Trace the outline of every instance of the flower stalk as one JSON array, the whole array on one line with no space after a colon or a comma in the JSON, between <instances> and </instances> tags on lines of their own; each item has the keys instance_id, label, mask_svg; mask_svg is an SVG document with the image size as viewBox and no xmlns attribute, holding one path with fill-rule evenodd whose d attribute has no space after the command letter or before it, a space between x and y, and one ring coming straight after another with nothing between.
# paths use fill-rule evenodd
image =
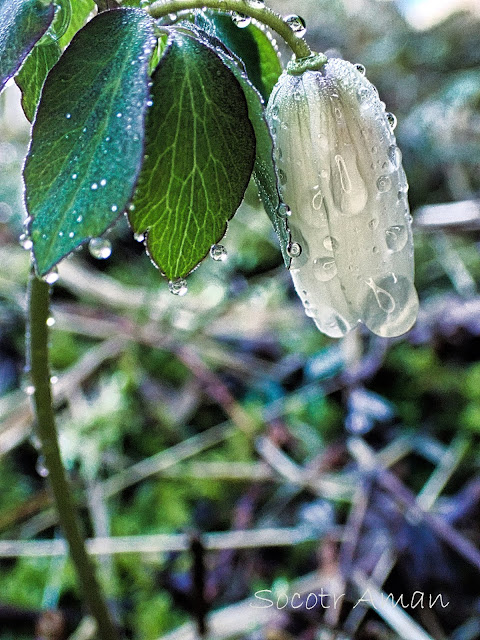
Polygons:
<instances>
[{"instance_id":1,"label":"flower stalk","mask_svg":"<svg viewBox=\"0 0 480 640\"><path fill-rule=\"evenodd\" d=\"M48 284L38 278L32 273L29 284L28 350L31 379L34 389L33 397L36 417L36 432L41 444L41 449L61 526L69 547L70 555L74 565L84 600L97 624L98 635L101 640L118 640L118 635L96 576L92 561L87 553L79 519L76 512L72 493L62 462L54 414L48 353L48 341L49 333L47 321L50 315L49 308L50 293Z\"/></svg>"}]
</instances>

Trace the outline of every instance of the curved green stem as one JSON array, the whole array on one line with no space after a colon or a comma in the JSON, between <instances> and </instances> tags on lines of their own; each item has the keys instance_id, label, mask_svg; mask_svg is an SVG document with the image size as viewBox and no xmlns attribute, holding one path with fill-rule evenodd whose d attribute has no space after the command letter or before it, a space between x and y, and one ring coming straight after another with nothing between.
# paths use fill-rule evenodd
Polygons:
<instances>
[{"instance_id":1,"label":"curved green stem","mask_svg":"<svg viewBox=\"0 0 480 640\"><path fill-rule=\"evenodd\" d=\"M148 6L148 11L153 18L160 18L172 13L176 13L195 9L208 8L225 12L232 11L249 16L264 24L283 38L293 51L297 58L302 58L310 56L312 52L304 39L298 37L288 24L284 20L281 15L266 7L262 7L251 5L247 0L159 0Z\"/></svg>"},{"instance_id":2,"label":"curved green stem","mask_svg":"<svg viewBox=\"0 0 480 640\"><path fill-rule=\"evenodd\" d=\"M31 377L34 388L34 400L37 425L37 432L41 445L50 483L63 532L68 543L71 556L86 604L97 623L98 634L101 640L118 640L118 635L109 613L108 608L95 574L94 566L86 550L79 520L75 510L73 497L62 462L54 416L48 357L48 331L47 320L49 316L49 285L32 274L29 285L29 325L28 342Z\"/></svg>"}]
</instances>

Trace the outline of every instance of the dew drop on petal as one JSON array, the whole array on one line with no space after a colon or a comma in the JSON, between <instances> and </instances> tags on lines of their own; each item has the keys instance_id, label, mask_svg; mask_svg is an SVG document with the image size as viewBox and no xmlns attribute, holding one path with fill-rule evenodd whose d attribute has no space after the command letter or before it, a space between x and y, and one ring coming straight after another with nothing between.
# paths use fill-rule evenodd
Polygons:
<instances>
[{"instance_id":1,"label":"dew drop on petal","mask_svg":"<svg viewBox=\"0 0 480 640\"><path fill-rule=\"evenodd\" d=\"M368 225L371 230L375 230L378 228L379 224L379 220L378 218L374 218L369 221Z\"/></svg>"},{"instance_id":2,"label":"dew drop on petal","mask_svg":"<svg viewBox=\"0 0 480 640\"><path fill-rule=\"evenodd\" d=\"M323 195L322 191L317 188L317 190L312 200L312 208L318 211L322 208L323 200Z\"/></svg>"},{"instance_id":3,"label":"dew drop on petal","mask_svg":"<svg viewBox=\"0 0 480 640\"><path fill-rule=\"evenodd\" d=\"M335 155L335 162L336 162L340 178L341 186L343 190L347 194L351 192L352 188L350 177L347 170L346 164L344 158L340 155Z\"/></svg>"},{"instance_id":4,"label":"dew drop on petal","mask_svg":"<svg viewBox=\"0 0 480 640\"><path fill-rule=\"evenodd\" d=\"M97 259L105 259L109 258L112 252L112 247L111 243L108 239L102 238L92 238L90 241L88 246L90 254Z\"/></svg>"},{"instance_id":5,"label":"dew drop on petal","mask_svg":"<svg viewBox=\"0 0 480 640\"><path fill-rule=\"evenodd\" d=\"M334 258L329 256L330 257L324 257L318 258L313 261L313 271L316 279L323 282L326 282L334 278L337 274L337 266L335 262Z\"/></svg>"},{"instance_id":6,"label":"dew drop on petal","mask_svg":"<svg viewBox=\"0 0 480 640\"><path fill-rule=\"evenodd\" d=\"M288 244L287 251L287 253L290 258L299 258L302 253L302 248L300 244L295 242Z\"/></svg>"},{"instance_id":7,"label":"dew drop on petal","mask_svg":"<svg viewBox=\"0 0 480 640\"><path fill-rule=\"evenodd\" d=\"M326 250L332 252L339 247L338 242L334 237L330 236L326 236L323 241L323 245Z\"/></svg>"},{"instance_id":8,"label":"dew drop on petal","mask_svg":"<svg viewBox=\"0 0 480 640\"><path fill-rule=\"evenodd\" d=\"M390 251L395 252L401 251L406 245L408 240L408 231L405 225L395 225L388 228L385 233L385 237L387 246Z\"/></svg>"},{"instance_id":9,"label":"dew drop on petal","mask_svg":"<svg viewBox=\"0 0 480 640\"><path fill-rule=\"evenodd\" d=\"M361 64L358 63L354 65L356 70L362 75L365 75L366 71L365 65Z\"/></svg>"},{"instance_id":10,"label":"dew drop on petal","mask_svg":"<svg viewBox=\"0 0 480 640\"><path fill-rule=\"evenodd\" d=\"M287 183L287 177L285 173L282 169L279 169L278 172L278 176L281 184L284 185Z\"/></svg>"},{"instance_id":11,"label":"dew drop on petal","mask_svg":"<svg viewBox=\"0 0 480 640\"><path fill-rule=\"evenodd\" d=\"M400 149L395 145L391 145L388 150L388 156L391 163L394 169L398 169L400 167L402 160L402 154Z\"/></svg>"},{"instance_id":12,"label":"dew drop on petal","mask_svg":"<svg viewBox=\"0 0 480 640\"><path fill-rule=\"evenodd\" d=\"M213 260L219 262L224 262L228 259L228 254L226 249L223 245L219 244L213 244L210 250L210 255Z\"/></svg>"},{"instance_id":13,"label":"dew drop on petal","mask_svg":"<svg viewBox=\"0 0 480 640\"><path fill-rule=\"evenodd\" d=\"M186 295L188 291L188 285L186 280L181 278L169 281L168 285L170 292L174 295L182 297Z\"/></svg>"},{"instance_id":14,"label":"dew drop on petal","mask_svg":"<svg viewBox=\"0 0 480 640\"><path fill-rule=\"evenodd\" d=\"M392 132L396 127L397 125L397 119L395 115L393 113L389 112L385 114L387 115L386 116L389 126Z\"/></svg>"},{"instance_id":15,"label":"dew drop on petal","mask_svg":"<svg viewBox=\"0 0 480 640\"><path fill-rule=\"evenodd\" d=\"M305 21L301 16L297 15L289 15L284 18L284 20L290 27L297 37L302 38L305 36L307 30Z\"/></svg>"},{"instance_id":16,"label":"dew drop on petal","mask_svg":"<svg viewBox=\"0 0 480 640\"><path fill-rule=\"evenodd\" d=\"M391 188L392 184L391 180L389 176L384 175L379 177L376 184L377 184L377 188L380 193L384 193L389 191Z\"/></svg>"}]
</instances>

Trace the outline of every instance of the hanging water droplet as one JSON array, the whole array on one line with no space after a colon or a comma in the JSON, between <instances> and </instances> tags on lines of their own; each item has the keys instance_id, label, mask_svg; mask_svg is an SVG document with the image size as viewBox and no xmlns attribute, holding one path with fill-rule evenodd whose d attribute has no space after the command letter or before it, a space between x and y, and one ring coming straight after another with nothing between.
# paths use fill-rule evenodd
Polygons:
<instances>
[{"instance_id":1,"label":"hanging water droplet","mask_svg":"<svg viewBox=\"0 0 480 640\"><path fill-rule=\"evenodd\" d=\"M170 280L168 284L170 292L174 295L182 297L186 295L188 291L188 285L186 279L179 278L171 281Z\"/></svg>"},{"instance_id":2,"label":"hanging water droplet","mask_svg":"<svg viewBox=\"0 0 480 640\"><path fill-rule=\"evenodd\" d=\"M291 216L291 211L289 207L285 203L281 203L278 208L277 212L279 217L285 219Z\"/></svg>"},{"instance_id":3,"label":"hanging water droplet","mask_svg":"<svg viewBox=\"0 0 480 640\"><path fill-rule=\"evenodd\" d=\"M376 285L372 277L366 283L373 292L377 303L381 310L388 314L392 314L395 309L395 301L392 295L387 291Z\"/></svg>"},{"instance_id":4,"label":"hanging water droplet","mask_svg":"<svg viewBox=\"0 0 480 640\"><path fill-rule=\"evenodd\" d=\"M314 189L316 192L312 200L312 208L318 211L322 208L323 200L323 194L322 192L317 185Z\"/></svg>"},{"instance_id":5,"label":"hanging water droplet","mask_svg":"<svg viewBox=\"0 0 480 640\"><path fill-rule=\"evenodd\" d=\"M302 248L300 244L295 242L288 244L287 251L287 253L290 258L299 258L302 253Z\"/></svg>"},{"instance_id":6,"label":"hanging water droplet","mask_svg":"<svg viewBox=\"0 0 480 640\"><path fill-rule=\"evenodd\" d=\"M394 131L397 125L397 119L395 115L393 113L389 112L385 114L391 131Z\"/></svg>"},{"instance_id":7,"label":"hanging water droplet","mask_svg":"<svg viewBox=\"0 0 480 640\"><path fill-rule=\"evenodd\" d=\"M49 473L47 468L45 464L45 459L43 455L39 455L37 460L36 465L35 467L36 471L40 477L44 478L48 477Z\"/></svg>"},{"instance_id":8,"label":"hanging water droplet","mask_svg":"<svg viewBox=\"0 0 480 640\"><path fill-rule=\"evenodd\" d=\"M112 252L112 247L111 243L108 239L102 238L92 238L90 241L88 246L90 254L97 259L105 259L109 258Z\"/></svg>"},{"instance_id":9,"label":"hanging water droplet","mask_svg":"<svg viewBox=\"0 0 480 640\"><path fill-rule=\"evenodd\" d=\"M305 35L307 30L305 21L301 16L297 15L289 15L284 18L284 21L287 23L298 38L303 38Z\"/></svg>"},{"instance_id":10,"label":"hanging water droplet","mask_svg":"<svg viewBox=\"0 0 480 640\"><path fill-rule=\"evenodd\" d=\"M58 281L59 277L58 269L55 267L44 276L42 278L43 281L50 285L52 285Z\"/></svg>"},{"instance_id":11,"label":"hanging water droplet","mask_svg":"<svg viewBox=\"0 0 480 640\"><path fill-rule=\"evenodd\" d=\"M314 274L317 280L324 282L326 282L334 278L337 274L337 266L333 257L322 257L314 260L313 263L313 268Z\"/></svg>"},{"instance_id":12,"label":"hanging water droplet","mask_svg":"<svg viewBox=\"0 0 480 640\"><path fill-rule=\"evenodd\" d=\"M135 241L142 243L145 239L145 235L142 233L135 233L133 237L134 237Z\"/></svg>"},{"instance_id":13,"label":"hanging water droplet","mask_svg":"<svg viewBox=\"0 0 480 640\"><path fill-rule=\"evenodd\" d=\"M19 243L22 248L26 250L31 250L33 247L33 243L29 236L25 233L22 233L19 237Z\"/></svg>"},{"instance_id":14,"label":"hanging water droplet","mask_svg":"<svg viewBox=\"0 0 480 640\"><path fill-rule=\"evenodd\" d=\"M46 323L48 327L51 327L55 325L55 318L52 316L51 316L47 318Z\"/></svg>"},{"instance_id":15,"label":"hanging water droplet","mask_svg":"<svg viewBox=\"0 0 480 640\"><path fill-rule=\"evenodd\" d=\"M98 184L96 183L92 183L91 188L93 190L97 190L98 188Z\"/></svg>"},{"instance_id":16,"label":"hanging water droplet","mask_svg":"<svg viewBox=\"0 0 480 640\"><path fill-rule=\"evenodd\" d=\"M228 259L228 254L226 249L223 245L217 244L213 244L210 250L210 255L213 260L219 262L224 262Z\"/></svg>"},{"instance_id":17,"label":"hanging water droplet","mask_svg":"<svg viewBox=\"0 0 480 640\"><path fill-rule=\"evenodd\" d=\"M323 245L327 251L331 251L332 252L337 249L339 245L337 240L334 237L330 236L326 236L323 241Z\"/></svg>"},{"instance_id":18,"label":"hanging water droplet","mask_svg":"<svg viewBox=\"0 0 480 640\"><path fill-rule=\"evenodd\" d=\"M402 160L402 154L400 149L395 145L391 145L388 150L388 156L390 161L394 168L394 169L398 169L401 164Z\"/></svg>"},{"instance_id":19,"label":"hanging water droplet","mask_svg":"<svg viewBox=\"0 0 480 640\"><path fill-rule=\"evenodd\" d=\"M391 188L392 184L391 180L389 176L383 175L378 178L376 185L379 192L382 193L388 192Z\"/></svg>"},{"instance_id":20,"label":"hanging water droplet","mask_svg":"<svg viewBox=\"0 0 480 640\"><path fill-rule=\"evenodd\" d=\"M406 245L408 240L408 231L405 225L395 225L388 228L385 233L385 237L387 246L390 251L395 252L401 251Z\"/></svg>"},{"instance_id":21,"label":"hanging water droplet","mask_svg":"<svg viewBox=\"0 0 480 640\"><path fill-rule=\"evenodd\" d=\"M336 155L335 159L340 177L341 187L345 193L350 193L352 189L352 186L349 174L348 173L346 165L344 158L340 155Z\"/></svg>"},{"instance_id":22,"label":"hanging water droplet","mask_svg":"<svg viewBox=\"0 0 480 640\"><path fill-rule=\"evenodd\" d=\"M241 28L245 28L249 26L251 22L251 18L247 15L236 12L232 12L232 20L237 27Z\"/></svg>"},{"instance_id":23,"label":"hanging water droplet","mask_svg":"<svg viewBox=\"0 0 480 640\"><path fill-rule=\"evenodd\" d=\"M361 64L358 63L354 65L356 70L362 75L365 75L366 71L365 65Z\"/></svg>"}]
</instances>

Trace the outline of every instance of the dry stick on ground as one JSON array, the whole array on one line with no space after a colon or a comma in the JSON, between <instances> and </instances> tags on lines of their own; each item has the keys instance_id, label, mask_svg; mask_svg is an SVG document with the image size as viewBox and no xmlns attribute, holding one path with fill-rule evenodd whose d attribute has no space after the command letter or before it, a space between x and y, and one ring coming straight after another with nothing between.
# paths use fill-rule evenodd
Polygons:
<instances>
[{"instance_id":1,"label":"dry stick on ground","mask_svg":"<svg viewBox=\"0 0 480 640\"><path fill-rule=\"evenodd\" d=\"M457 531L441 517L424 511L417 503L415 494L409 489L390 471L380 466L378 459L372 449L360 438L351 438L348 444L350 451L361 467L375 476L376 482L391 494L395 499L409 510L410 515L420 521L424 521L442 540L472 565L480 572L480 552L470 541Z\"/></svg>"}]
</instances>

